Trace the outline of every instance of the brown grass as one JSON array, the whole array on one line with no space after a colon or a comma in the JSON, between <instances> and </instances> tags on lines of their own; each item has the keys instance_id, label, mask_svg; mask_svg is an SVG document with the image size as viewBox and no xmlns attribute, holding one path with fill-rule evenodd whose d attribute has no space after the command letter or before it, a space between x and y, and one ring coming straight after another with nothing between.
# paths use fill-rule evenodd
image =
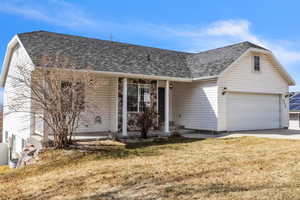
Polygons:
<instances>
[{"instance_id":1,"label":"brown grass","mask_svg":"<svg viewBox=\"0 0 300 200\"><path fill-rule=\"evenodd\" d=\"M0 174L2 174L6 173L10 170L12 170L7 166L0 166Z\"/></svg>"},{"instance_id":2,"label":"brown grass","mask_svg":"<svg viewBox=\"0 0 300 200\"><path fill-rule=\"evenodd\" d=\"M137 145L125 146L120 144L112 143L101 144L96 152L85 153L72 150L66 151L49 151L41 155L41 160L38 165L16 170L10 170L0 174L0 199L72 199L76 200L91 199L123 199L127 200L140 199L257 199L299 199L300 195L300 141L290 140L283 140L242 137L244 138L195 140L173 139L169 142L155 143L144 143Z\"/></svg>"}]
</instances>

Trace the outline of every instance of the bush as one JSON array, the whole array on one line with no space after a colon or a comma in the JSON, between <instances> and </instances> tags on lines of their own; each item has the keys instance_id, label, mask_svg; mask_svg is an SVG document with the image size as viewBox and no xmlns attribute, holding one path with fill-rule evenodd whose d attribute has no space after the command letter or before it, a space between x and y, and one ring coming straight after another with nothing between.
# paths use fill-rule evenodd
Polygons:
<instances>
[{"instance_id":1,"label":"bush","mask_svg":"<svg viewBox=\"0 0 300 200\"><path fill-rule=\"evenodd\" d=\"M138 119L138 125L140 126L141 130L141 137L143 138L147 138L148 136L148 132L151 127L153 127L154 121L155 120L157 116L157 112L152 108L150 108L146 107L142 113L140 113L140 115Z\"/></svg>"}]
</instances>

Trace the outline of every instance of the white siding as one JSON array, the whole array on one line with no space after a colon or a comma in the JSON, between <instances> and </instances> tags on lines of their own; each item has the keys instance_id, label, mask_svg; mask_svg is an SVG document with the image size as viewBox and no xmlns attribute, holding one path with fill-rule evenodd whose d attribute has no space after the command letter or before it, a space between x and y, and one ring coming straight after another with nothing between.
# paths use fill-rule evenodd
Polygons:
<instances>
[{"instance_id":1,"label":"white siding","mask_svg":"<svg viewBox=\"0 0 300 200\"><path fill-rule=\"evenodd\" d=\"M113 132L117 131L117 102L118 82L118 78L107 78L99 76L96 81L98 82L97 87L91 90L87 90L85 95L86 97L86 101L89 102L89 108L88 112L84 112L77 132L94 132L113 131ZM102 123L95 123L95 117L100 116ZM91 109L93 110L91 113Z\"/></svg>"},{"instance_id":2,"label":"white siding","mask_svg":"<svg viewBox=\"0 0 300 200\"><path fill-rule=\"evenodd\" d=\"M278 71L275 64L270 57L266 55L260 54L261 70L260 72L253 72L253 54L249 52L249 53L242 55L244 56L222 75L218 80L218 92L219 96L218 103L218 114L219 118L218 123L218 131L226 131L226 100L227 94L223 95L222 94L224 86L230 91L248 92L257 93L280 94L281 108L281 127L288 127L288 99L284 97L288 92L288 84L282 77Z\"/></svg>"},{"instance_id":3,"label":"white siding","mask_svg":"<svg viewBox=\"0 0 300 200\"><path fill-rule=\"evenodd\" d=\"M118 78L114 77L105 77L99 74L92 74L95 84L91 87L85 86L85 102L86 100L85 110L80 117L81 119L79 122L78 127L75 131L79 133L100 132L105 132L109 131L116 132L117 130L117 114L118 84ZM41 118L36 118L33 120L35 129L35 133L39 134L47 131L46 123L43 122ZM64 70L62 79L69 80L73 73ZM40 69L36 69L32 75L36 77L42 77ZM101 124L95 121L96 117L101 119ZM35 112L42 114L44 112L38 111L36 108ZM84 75L81 76L85 77ZM37 78L34 79L37 80ZM38 80L41 81L41 79ZM86 80L83 81L86 82Z\"/></svg>"},{"instance_id":4,"label":"white siding","mask_svg":"<svg viewBox=\"0 0 300 200\"><path fill-rule=\"evenodd\" d=\"M186 128L202 130L217 130L217 86L215 81L205 82L197 81L199 82L185 83L175 83L173 90L173 100L174 105L173 107L175 124L182 125Z\"/></svg>"},{"instance_id":5,"label":"white siding","mask_svg":"<svg viewBox=\"0 0 300 200\"><path fill-rule=\"evenodd\" d=\"M16 90L12 85L13 80L11 77L17 77L16 66L22 66L26 67L31 70L34 68L26 52L23 47L18 47L13 51L9 65L8 76L5 85L3 97L4 114L3 125L3 137L5 137L5 132L6 130L11 138L12 134L16 135L16 152L22 152L22 139L26 140L30 137L31 129L31 117L29 113L12 113L8 115L9 111L7 106L11 103L14 98L14 94L11 94ZM24 93L30 93L30 89L27 87L22 87ZM29 98L27 103L24 103L24 107L26 106L29 112L30 104Z\"/></svg>"}]
</instances>

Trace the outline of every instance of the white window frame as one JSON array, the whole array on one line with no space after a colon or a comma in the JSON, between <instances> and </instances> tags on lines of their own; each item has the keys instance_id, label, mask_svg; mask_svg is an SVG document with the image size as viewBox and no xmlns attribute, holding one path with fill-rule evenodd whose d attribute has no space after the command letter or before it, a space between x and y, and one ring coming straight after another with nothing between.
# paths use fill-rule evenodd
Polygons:
<instances>
[{"instance_id":1,"label":"white window frame","mask_svg":"<svg viewBox=\"0 0 300 200\"><path fill-rule=\"evenodd\" d=\"M149 90L149 96L151 93L150 88L151 90L151 84L147 84L133 83L128 83L128 85L138 85L138 94L137 99L138 97L137 105L138 103L137 107L137 111L128 111L128 113L137 113L141 112L140 109L140 103L141 95L140 88L148 88ZM151 96L149 101L150 101L151 104Z\"/></svg>"}]
</instances>

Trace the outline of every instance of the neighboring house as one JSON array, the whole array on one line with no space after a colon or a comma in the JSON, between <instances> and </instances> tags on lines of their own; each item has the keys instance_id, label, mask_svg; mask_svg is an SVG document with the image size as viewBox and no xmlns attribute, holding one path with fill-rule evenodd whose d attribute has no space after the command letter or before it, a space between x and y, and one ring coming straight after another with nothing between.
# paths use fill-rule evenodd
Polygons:
<instances>
[{"instance_id":1,"label":"neighboring house","mask_svg":"<svg viewBox=\"0 0 300 200\"><path fill-rule=\"evenodd\" d=\"M144 103L154 106L160 116L157 126L161 128L162 132L170 133L170 124L181 126L187 129L206 130L215 132L245 130L288 128L288 98L289 86L296 84L274 56L271 51L249 42L244 42L220 48L198 53L188 53L122 43L54 33L41 31L36 32L24 33L17 35L9 42L2 70L1 84L4 88L4 141L7 141L7 137L13 138L12 142L16 152L21 152L23 142L35 134L43 135L45 131L43 122L36 120L40 118L27 114L18 114L6 115L5 105L10 103L6 88L6 80L17 64L30 64L33 75L39 70L42 56L47 56L51 62L49 66L54 67L60 64L54 57L59 52L70 60L78 69L78 74L83 70L93 70L99 82L106 84L100 84L95 93L85 92L85 98L91 98L95 101L101 102L99 113L102 123L94 123L96 119L91 119L91 123L82 125L76 131L85 133L94 132L118 132L126 136L128 131L136 130L136 117L140 109L139 105ZM31 120L25 121L25 117Z\"/></svg>"},{"instance_id":2,"label":"neighboring house","mask_svg":"<svg viewBox=\"0 0 300 200\"><path fill-rule=\"evenodd\" d=\"M300 129L300 93L292 93L289 100L289 128L292 129Z\"/></svg>"}]
</instances>

